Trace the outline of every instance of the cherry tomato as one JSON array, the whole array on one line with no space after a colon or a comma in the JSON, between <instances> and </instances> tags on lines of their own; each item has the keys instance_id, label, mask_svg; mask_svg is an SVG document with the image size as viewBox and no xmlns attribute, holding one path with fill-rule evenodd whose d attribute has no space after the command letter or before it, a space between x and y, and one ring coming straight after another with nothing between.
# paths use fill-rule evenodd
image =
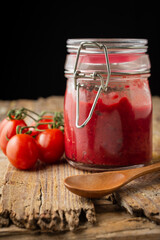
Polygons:
<instances>
[{"instance_id":1,"label":"cherry tomato","mask_svg":"<svg viewBox=\"0 0 160 240\"><path fill-rule=\"evenodd\" d=\"M21 127L27 126L25 122L23 121L25 120L8 120L8 123L5 124L2 130L0 137L0 147L5 155L6 153L6 147L8 143L7 137L9 139L16 134L16 128L18 125L23 126Z\"/></svg>"},{"instance_id":2,"label":"cherry tomato","mask_svg":"<svg viewBox=\"0 0 160 240\"><path fill-rule=\"evenodd\" d=\"M11 138L7 145L6 152L6 154L9 160L14 167L25 170L32 168L35 164L38 158L38 148L34 138L27 134L17 134Z\"/></svg>"},{"instance_id":3,"label":"cherry tomato","mask_svg":"<svg viewBox=\"0 0 160 240\"><path fill-rule=\"evenodd\" d=\"M0 136L1 134L1 133L6 123L8 123L9 119L5 118L0 122Z\"/></svg>"},{"instance_id":4,"label":"cherry tomato","mask_svg":"<svg viewBox=\"0 0 160 240\"><path fill-rule=\"evenodd\" d=\"M53 116L49 115L45 115L47 116L43 116L41 120L38 121L38 123L47 123L50 122L52 123L53 121ZM37 128L41 130L43 130L48 129L50 124L41 124L43 125L39 125ZM36 130L37 129L31 128L30 128L31 132L32 130L31 136L36 136L41 132ZM35 126L37 123L37 122L33 122L31 125L31 126Z\"/></svg>"},{"instance_id":5,"label":"cherry tomato","mask_svg":"<svg viewBox=\"0 0 160 240\"><path fill-rule=\"evenodd\" d=\"M9 120L8 116L7 118L4 118L0 123L0 135L3 129L6 124L6 122L7 124ZM12 115L12 118L14 118L14 115Z\"/></svg>"},{"instance_id":6,"label":"cherry tomato","mask_svg":"<svg viewBox=\"0 0 160 240\"><path fill-rule=\"evenodd\" d=\"M58 161L62 156L64 152L64 135L62 131L58 129L48 129L43 132L40 133L36 138L37 143L39 151L39 159L44 162L49 164Z\"/></svg>"}]
</instances>

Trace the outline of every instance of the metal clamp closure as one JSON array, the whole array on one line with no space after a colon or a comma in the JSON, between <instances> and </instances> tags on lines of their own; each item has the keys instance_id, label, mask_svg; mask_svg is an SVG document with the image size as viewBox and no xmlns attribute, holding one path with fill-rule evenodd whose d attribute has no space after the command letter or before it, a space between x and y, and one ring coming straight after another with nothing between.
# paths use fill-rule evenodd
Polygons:
<instances>
[{"instance_id":1,"label":"metal clamp closure","mask_svg":"<svg viewBox=\"0 0 160 240\"><path fill-rule=\"evenodd\" d=\"M107 48L104 44L100 44L96 42L82 42L79 47L77 53L74 69L74 77L75 91L77 88L77 79L83 76L84 78L85 76L85 74L78 70L77 69L78 62L80 54L81 49L85 49L87 47L93 48L97 47L104 50L105 58L106 62L107 78L105 85L103 80L102 79L104 77L100 76L101 72L95 72L90 75L90 77L94 79L97 78L97 77L101 79L101 82L102 88L104 91L107 86L110 78L111 73L109 61Z\"/></svg>"},{"instance_id":2,"label":"metal clamp closure","mask_svg":"<svg viewBox=\"0 0 160 240\"><path fill-rule=\"evenodd\" d=\"M97 43L98 42L82 42L79 47L77 53L74 69L74 80L75 90L77 91L76 104L76 126L77 128L81 128L85 126L89 121L91 118L100 94L102 90L105 91L107 91L107 89L111 73L108 55L107 48L105 45ZM86 47L93 48L97 47L104 50L105 57L106 63L107 77L106 82L105 82L101 72L95 72L88 74L86 74L78 70L77 71L78 62L80 54L81 49L85 49ZM80 78L85 78L88 77L94 80L96 79L100 79L101 83L101 84L96 95L92 106L88 116L86 120L84 121L82 125L79 125L79 88L81 87L80 83L77 83L77 79Z\"/></svg>"}]
</instances>

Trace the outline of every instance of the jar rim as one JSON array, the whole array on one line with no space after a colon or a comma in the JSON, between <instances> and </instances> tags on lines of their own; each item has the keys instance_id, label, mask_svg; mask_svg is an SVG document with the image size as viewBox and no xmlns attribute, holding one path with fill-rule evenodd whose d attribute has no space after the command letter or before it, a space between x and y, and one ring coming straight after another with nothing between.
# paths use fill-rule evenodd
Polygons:
<instances>
[{"instance_id":1,"label":"jar rim","mask_svg":"<svg viewBox=\"0 0 160 240\"><path fill-rule=\"evenodd\" d=\"M96 75L96 73L101 74L105 72L109 75L120 74L124 75L125 74L145 74L150 72L150 63L148 54L146 54L148 46L147 47L148 39L124 38L84 38L82 39L78 38L76 39L67 39L67 49L69 53L66 58L65 67L65 74L68 73L70 74L73 73L73 75L77 74L76 77L82 74L86 75L90 71Z\"/></svg>"},{"instance_id":2,"label":"jar rim","mask_svg":"<svg viewBox=\"0 0 160 240\"><path fill-rule=\"evenodd\" d=\"M147 39L129 38L78 38L74 39L68 39L66 43L68 53L75 53L79 47L81 43L85 42L96 43L105 45L110 53L112 52L117 53L124 53L134 52L139 53L146 52L148 48L147 43L148 45L148 41ZM102 50L98 48L95 45L91 47L86 47L80 52L85 53L100 53L103 51Z\"/></svg>"}]
</instances>

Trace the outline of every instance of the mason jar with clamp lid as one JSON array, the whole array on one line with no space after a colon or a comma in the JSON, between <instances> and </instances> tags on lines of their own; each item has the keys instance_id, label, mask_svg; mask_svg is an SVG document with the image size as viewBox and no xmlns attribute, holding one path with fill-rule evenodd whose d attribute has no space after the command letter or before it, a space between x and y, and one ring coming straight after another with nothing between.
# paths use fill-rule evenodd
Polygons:
<instances>
[{"instance_id":1,"label":"mason jar with clamp lid","mask_svg":"<svg viewBox=\"0 0 160 240\"><path fill-rule=\"evenodd\" d=\"M146 165L151 159L152 155L152 102L148 79L150 75L150 61L147 52L147 39L69 39L67 42L67 54L65 64L65 76L67 79L67 85L65 95L64 113L65 129L65 152L68 162L73 166L82 169L100 171L123 168L127 168Z\"/></svg>"}]
</instances>

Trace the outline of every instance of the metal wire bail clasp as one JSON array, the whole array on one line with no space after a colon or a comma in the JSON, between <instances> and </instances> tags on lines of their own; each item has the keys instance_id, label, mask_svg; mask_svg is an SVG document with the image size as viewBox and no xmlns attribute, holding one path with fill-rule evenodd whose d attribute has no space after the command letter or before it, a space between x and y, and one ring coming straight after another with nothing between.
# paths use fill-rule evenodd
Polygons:
<instances>
[{"instance_id":1,"label":"metal wire bail clasp","mask_svg":"<svg viewBox=\"0 0 160 240\"><path fill-rule=\"evenodd\" d=\"M107 90L108 85L111 73L109 61L107 48L105 45L95 42L82 42L79 47L77 53L74 69L74 80L75 90L77 91L76 100L76 126L77 128L81 128L83 127L88 123L91 118L100 94L102 90L105 91ZM86 47L93 48L97 48L97 47L104 50L105 57L106 63L107 77L106 82L105 84L104 79L101 72L94 72L88 76L87 74L87 78L88 77L94 80L96 79L100 79L101 83L95 98L88 116L86 120L80 125L79 124L79 90L81 86L80 83L77 83L77 79L80 78L84 78L86 77L86 74L81 72L82 71L77 70L77 67L81 49L85 49Z\"/></svg>"}]
</instances>

